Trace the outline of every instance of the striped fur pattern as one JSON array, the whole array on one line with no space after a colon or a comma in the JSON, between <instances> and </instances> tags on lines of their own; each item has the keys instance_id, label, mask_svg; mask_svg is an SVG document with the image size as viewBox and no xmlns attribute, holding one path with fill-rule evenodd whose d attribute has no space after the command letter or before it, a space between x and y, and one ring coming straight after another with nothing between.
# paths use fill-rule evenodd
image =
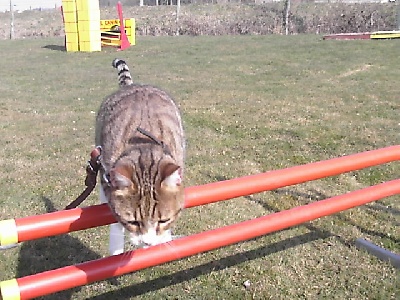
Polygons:
<instances>
[{"instance_id":1,"label":"striped fur pattern","mask_svg":"<svg viewBox=\"0 0 400 300\"><path fill-rule=\"evenodd\" d=\"M110 238L110 254L118 254L123 252L123 230L129 230L132 243L136 245L154 245L171 240L171 229L183 209L184 195L183 178L185 147L184 133L180 114L177 106L171 97L161 89L148 85L141 85L133 83L127 64L122 60L115 59L112 64L118 71L120 89L105 99L99 110L96 121L96 144L102 147L102 162L100 196L102 202L107 202L119 223L111 225Z\"/></svg>"},{"instance_id":2,"label":"striped fur pattern","mask_svg":"<svg viewBox=\"0 0 400 300\"><path fill-rule=\"evenodd\" d=\"M119 86L121 87L126 86L134 84L133 83L132 77L128 66L125 61L117 58L118 59L114 59L112 63L112 66L118 70L118 78Z\"/></svg>"}]
</instances>

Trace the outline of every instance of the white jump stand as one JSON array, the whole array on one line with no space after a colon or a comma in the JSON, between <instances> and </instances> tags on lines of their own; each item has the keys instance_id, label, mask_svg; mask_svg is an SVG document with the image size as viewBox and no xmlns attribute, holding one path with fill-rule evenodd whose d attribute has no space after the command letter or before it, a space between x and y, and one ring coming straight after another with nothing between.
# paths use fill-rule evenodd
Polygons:
<instances>
[{"instance_id":1,"label":"white jump stand","mask_svg":"<svg viewBox=\"0 0 400 300\"><path fill-rule=\"evenodd\" d=\"M400 269L400 255L391 252L383 248L379 247L372 243L364 239L360 238L355 241L355 244L357 248L364 249L371 254L384 261L387 261L395 267Z\"/></svg>"}]
</instances>

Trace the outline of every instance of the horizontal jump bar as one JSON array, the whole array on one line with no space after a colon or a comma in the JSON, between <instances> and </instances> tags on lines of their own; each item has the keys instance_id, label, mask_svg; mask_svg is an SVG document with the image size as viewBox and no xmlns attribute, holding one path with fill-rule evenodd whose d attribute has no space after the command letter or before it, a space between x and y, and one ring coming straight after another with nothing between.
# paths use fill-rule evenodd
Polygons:
<instances>
[{"instance_id":1,"label":"horizontal jump bar","mask_svg":"<svg viewBox=\"0 0 400 300\"><path fill-rule=\"evenodd\" d=\"M400 145L388 147L331 159L248 176L197 186L185 188L185 207L187 208L206 204L275 189L339 174L390 162L400 160ZM15 243L47 237L109 224L116 222L107 204L103 204L82 208L78 208L22 218L0 221L0 246L10 245Z\"/></svg>"},{"instance_id":2,"label":"horizontal jump bar","mask_svg":"<svg viewBox=\"0 0 400 300\"><path fill-rule=\"evenodd\" d=\"M215 249L264 235L333 214L393 195L400 193L400 179L398 179L320 201L275 213L258 218L185 237L177 239L171 242L133 251L129 251L121 254L82 263L24 277L0 282L0 289L3 300L29 299L83 285L147 268Z\"/></svg>"}]
</instances>

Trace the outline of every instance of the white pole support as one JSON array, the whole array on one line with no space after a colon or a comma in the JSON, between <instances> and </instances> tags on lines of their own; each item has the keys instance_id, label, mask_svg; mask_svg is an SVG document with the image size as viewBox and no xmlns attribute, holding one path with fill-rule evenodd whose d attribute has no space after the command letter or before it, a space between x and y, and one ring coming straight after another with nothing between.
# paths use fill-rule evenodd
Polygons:
<instances>
[{"instance_id":1,"label":"white pole support","mask_svg":"<svg viewBox=\"0 0 400 300\"><path fill-rule=\"evenodd\" d=\"M380 259L380 260L387 261L395 267L400 269L400 255L391 252L372 243L364 239L360 238L355 241L355 243L356 247L362 249L366 250L366 251Z\"/></svg>"}]
</instances>

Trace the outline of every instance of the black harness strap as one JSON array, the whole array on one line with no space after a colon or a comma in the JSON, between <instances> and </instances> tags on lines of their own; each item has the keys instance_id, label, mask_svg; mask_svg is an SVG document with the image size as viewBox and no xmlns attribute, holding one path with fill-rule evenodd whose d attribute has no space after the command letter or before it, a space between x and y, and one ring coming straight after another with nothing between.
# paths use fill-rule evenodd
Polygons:
<instances>
[{"instance_id":1,"label":"black harness strap","mask_svg":"<svg viewBox=\"0 0 400 300\"><path fill-rule=\"evenodd\" d=\"M154 136L154 135L143 129L139 127L137 127L137 131L144 135L145 136L149 138L158 145L161 146L165 154L172 156L170 151L167 145L162 141L161 141Z\"/></svg>"}]
</instances>

